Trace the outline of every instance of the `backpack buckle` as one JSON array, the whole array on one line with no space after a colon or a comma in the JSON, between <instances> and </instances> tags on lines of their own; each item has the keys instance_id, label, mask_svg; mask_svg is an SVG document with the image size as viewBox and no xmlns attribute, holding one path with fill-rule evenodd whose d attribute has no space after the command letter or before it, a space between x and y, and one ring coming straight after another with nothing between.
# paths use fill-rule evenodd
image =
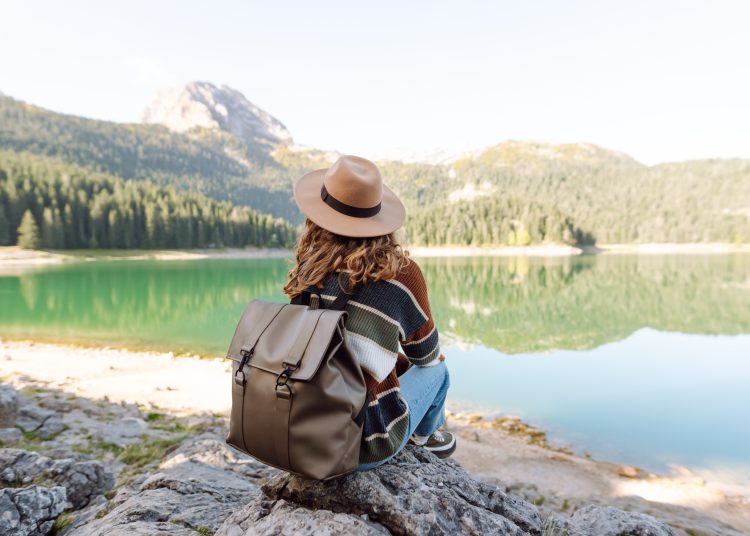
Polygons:
<instances>
[{"instance_id":1,"label":"backpack buckle","mask_svg":"<svg viewBox=\"0 0 750 536\"><path fill-rule=\"evenodd\" d=\"M286 364L284 368L277 376L276 383L276 389L282 386L286 386L288 381L291 374L294 370Z\"/></svg>"},{"instance_id":2,"label":"backpack buckle","mask_svg":"<svg viewBox=\"0 0 750 536\"><path fill-rule=\"evenodd\" d=\"M240 351L241 359L237 369L234 375L234 380L237 385L244 386L246 382L246 376L244 370L245 366L252 356L252 350L247 350L243 349Z\"/></svg>"},{"instance_id":3,"label":"backpack buckle","mask_svg":"<svg viewBox=\"0 0 750 536\"><path fill-rule=\"evenodd\" d=\"M290 376L296 369L296 367L292 368L292 367L285 363L284 368L277 376L276 382L275 389L277 396L283 398L287 399L291 398L291 387L288 383Z\"/></svg>"}]
</instances>

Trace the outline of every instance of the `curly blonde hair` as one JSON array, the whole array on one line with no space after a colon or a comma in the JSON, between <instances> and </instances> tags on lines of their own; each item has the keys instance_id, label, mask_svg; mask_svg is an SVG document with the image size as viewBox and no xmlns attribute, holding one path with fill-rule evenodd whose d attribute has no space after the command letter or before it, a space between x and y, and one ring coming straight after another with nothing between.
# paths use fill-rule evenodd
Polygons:
<instances>
[{"instance_id":1,"label":"curly blonde hair","mask_svg":"<svg viewBox=\"0 0 750 536\"><path fill-rule=\"evenodd\" d=\"M329 274L339 270L343 273L348 273L348 282L345 287L339 278L339 284L344 292L356 285L372 280L376 281L393 279L399 272L411 262L408 251L403 248L395 233L374 237L356 238L339 235L322 228L307 218L296 245L295 252L296 263L288 274L288 281L283 290L290 299L294 299L311 285L319 286Z\"/></svg>"}]
</instances>

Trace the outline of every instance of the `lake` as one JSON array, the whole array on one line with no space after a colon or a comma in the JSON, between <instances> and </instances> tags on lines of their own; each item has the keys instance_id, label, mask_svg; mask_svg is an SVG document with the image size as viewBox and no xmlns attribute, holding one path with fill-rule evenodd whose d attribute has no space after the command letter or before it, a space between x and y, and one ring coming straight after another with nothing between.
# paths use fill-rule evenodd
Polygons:
<instances>
[{"instance_id":1,"label":"lake","mask_svg":"<svg viewBox=\"0 0 750 536\"><path fill-rule=\"evenodd\" d=\"M547 431L554 442L597 457L663 471L674 463L750 480L750 255L628 256L609 255L551 259L516 257L419 258L429 286L432 307L452 377L451 404L474 411L514 414ZM86 343L222 356L245 304L253 298L280 300L290 259L88 262L0 272L0 337Z\"/></svg>"}]
</instances>

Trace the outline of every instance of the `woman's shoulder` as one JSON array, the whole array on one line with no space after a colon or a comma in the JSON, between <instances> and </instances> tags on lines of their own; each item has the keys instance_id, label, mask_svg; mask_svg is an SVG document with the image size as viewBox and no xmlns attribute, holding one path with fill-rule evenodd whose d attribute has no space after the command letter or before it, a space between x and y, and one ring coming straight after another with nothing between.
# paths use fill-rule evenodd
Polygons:
<instances>
[{"instance_id":1,"label":"woman's shoulder","mask_svg":"<svg viewBox=\"0 0 750 536\"><path fill-rule=\"evenodd\" d=\"M420 287L425 285L424 278L421 268L417 262L410 258L409 257L409 262L399 270L393 279L411 288L413 286Z\"/></svg>"},{"instance_id":2,"label":"woman's shoulder","mask_svg":"<svg viewBox=\"0 0 750 536\"><path fill-rule=\"evenodd\" d=\"M428 292L426 283L421 268L418 263L411 259L409 263L400 270L392 282L403 289L419 307L420 309L424 309L428 303Z\"/></svg>"}]
</instances>

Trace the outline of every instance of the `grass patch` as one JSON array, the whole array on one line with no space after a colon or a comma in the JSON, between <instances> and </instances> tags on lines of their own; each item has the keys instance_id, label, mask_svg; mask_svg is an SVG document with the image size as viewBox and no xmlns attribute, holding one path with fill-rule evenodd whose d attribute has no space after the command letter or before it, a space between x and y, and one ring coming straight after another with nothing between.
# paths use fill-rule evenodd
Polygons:
<instances>
[{"instance_id":1,"label":"grass patch","mask_svg":"<svg viewBox=\"0 0 750 536\"><path fill-rule=\"evenodd\" d=\"M535 499L534 498L533 504L537 506L541 506L545 502L545 498L544 496L540 496Z\"/></svg>"},{"instance_id":2,"label":"grass patch","mask_svg":"<svg viewBox=\"0 0 750 536\"><path fill-rule=\"evenodd\" d=\"M29 432L19 429L21 431L22 437L21 441L14 445L14 448L22 449L32 451L38 451L42 449L42 444L43 440L34 432Z\"/></svg>"},{"instance_id":3,"label":"grass patch","mask_svg":"<svg viewBox=\"0 0 750 536\"><path fill-rule=\"evenodd\" d=\"M172 449L182 441L186 437L183 435L170 438L149 439L129 445L123 449L116 458L129 466L136 468L142 467L156 460L160 460Z\"/></svg>"},{"instance_id":4,"label":"grass patch","mask_svg":"<svg viewBox=\"0 0 750 536\"><path fill-rule=\"evenodd\" d=\"M111 510L110 506L106 505L95 514L95 519L100 519L106 516Z\"/></svg>"},{"instance_id":5,"label":"grass patch","mask_svg":"<svg viewBox=\"0 0 750 536\"><path fill-rule=\"evenodd\" d=\"M202 427L194 424L185 424L179 421L162 419L151 426L155 429L185 435L193 435L204 431Z\"/></svg>"},{"instance_id":6,"label":"grass patch","mask_svg":"<svg viewBox=\"0 0 750 536\"><path fill-rule=\"evenodd\" d=\"M214 533L209 528L205 527L198 527L194 529L193 529L196 533L200 534L203 536L213 536Z\"/></svg>"},{"instance_id":7,"label":"grass patch","mask_svg":"<svg viewBox=\"0 0 750 536\"><path fill-rule=\"evenodd\" d=\"M40 388L32 386L26 386L19 390L21 394L27 397L34 397L34 396L46 393L46 391Z\"/></svg>"},{"instance_id":8,"label":"grass patch","mask_svg":"<svg viewBox=\"0 0 750 536\"><path fill-rule=\"evenodd\" d=\"M162 420L164 416L160 413L156 412L150 412L146 414L145 420L148 422L156 422Z\"/></svg>"},{"instance_id":9,"label":"grass patch","mask_svg":"<svg viewBox=\"0 0 750 536\"><path fill-rule=\"evenodd\" d=\"M59 534L69 526L71 525L74 520L74 516L70 513L65 512L56 518L52 526L51 533L49 534L55 535Z\"/></svg>"}]
</instances>

